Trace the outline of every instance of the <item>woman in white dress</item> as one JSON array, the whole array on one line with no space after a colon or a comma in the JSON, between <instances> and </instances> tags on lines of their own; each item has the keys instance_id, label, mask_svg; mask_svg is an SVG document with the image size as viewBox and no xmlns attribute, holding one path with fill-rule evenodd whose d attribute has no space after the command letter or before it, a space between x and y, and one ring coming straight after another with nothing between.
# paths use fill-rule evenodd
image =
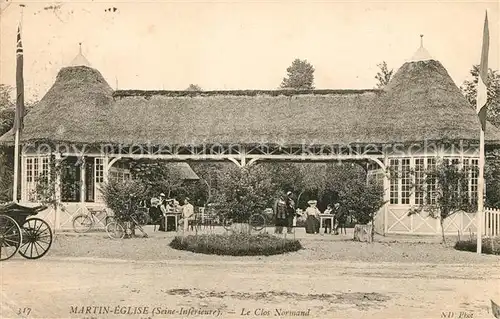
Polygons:
<instances>
[{"instance_id":1,"label":"woman in white dress","mask_svg":"<svg viewBox=\"0 0 500 319\"><path fill-rule=\"evenodd\" d=\"M308 201L309 206L306 210L305 213L307 217L306 222L306 233L310 234L314 234L319 233L319 228L320 224L319 217L320 213L319 209L315 206L317 205L317 201L315 200L312 200Z\"/></svg>"}]
</instances>

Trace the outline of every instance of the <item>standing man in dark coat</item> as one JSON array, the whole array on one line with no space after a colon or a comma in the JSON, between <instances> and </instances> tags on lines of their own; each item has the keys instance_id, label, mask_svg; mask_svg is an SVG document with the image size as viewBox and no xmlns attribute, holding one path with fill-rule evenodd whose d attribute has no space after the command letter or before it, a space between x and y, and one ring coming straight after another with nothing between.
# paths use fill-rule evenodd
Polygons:
<instances>
[{"instance_id":1,"label":"standing man in dark coat","mask_svg":"<svg viewBox=\"0 0 500 319\"><path fill-rule=\"evenodd\" d=\"M287 191L286 204L286 208L287 206L286 213L286 221L287 233L290 234L292 233L293 225L293 221L296 213L295 208L295 203L293 199L293 195L291 191Z\"/></svg>"},{"instance_id":2,"label":"standing man in dark coat","mask_svg":"<svg viewBox=\"0 0 500 319\"><path fill-rule=\"evenodd\" d=\"M275 233L278 234L282 234L283 228L286 224L287 220L286 218L287 214L287 209L286 198L283 193L277 200L275 203L274 207L275 221Z\"/></svg>"}]
</instances>

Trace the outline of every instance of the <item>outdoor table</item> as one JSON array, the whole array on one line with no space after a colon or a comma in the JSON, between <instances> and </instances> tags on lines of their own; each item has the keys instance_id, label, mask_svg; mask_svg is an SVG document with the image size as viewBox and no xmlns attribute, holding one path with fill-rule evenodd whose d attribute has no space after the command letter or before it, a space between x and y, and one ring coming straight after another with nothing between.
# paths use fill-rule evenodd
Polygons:
<instances>
[{"instance_id":1,"label":"outdoor table","mask_svg":"<svg viewBox=\"0 0 500 319\"><path fill-rule=\"evenodd\" d=\"M177 231L178 223L178 215L176 214L166 214L165 217L165 231Z\"/></svg>"},{"instance_id":2,"label":"outdoor table","mask_svg":"<svg viewBox=\"0 0 500 319\"><path fill-rule=\"evenodd\" d=\"M323 220L328 219L330 219L331 223L331 228L329 229L333 230L334 222L334 215L332 214L320 214L320 231L323 227Z\"/></svg>"}]
</instances>

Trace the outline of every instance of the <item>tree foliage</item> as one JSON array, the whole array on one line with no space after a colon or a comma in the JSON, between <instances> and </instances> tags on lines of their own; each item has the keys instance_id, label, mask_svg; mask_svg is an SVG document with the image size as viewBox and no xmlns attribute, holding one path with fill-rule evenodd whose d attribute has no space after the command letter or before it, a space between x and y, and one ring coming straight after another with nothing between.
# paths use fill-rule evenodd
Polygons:
<instances>
[{"instance_id":1,"label":"tree foliage","mask_svg":"<svg viewBox=\"0 0 500 319\"><path fill-rule=\"evenodd\" d=\"M146 188L142 181L136 180L125 180L111 179L102 189L102 195L107 207L112 210L116 219L122 221L128 221L131 213L136 212L140 200L146 197Z\"/></svg>"},{"instance_id":2,"label":"tree foliage","mask_svg":"<svg viewBox=\"0 0 500 319\"><path fill-rule=\"evenodd\" d=\"M485 169L484 174L486 186L485 190L486 194L485 206L495 208L500 208L500 150L495 150L488 153L486 157Z\"/></svg>"},{"instance_id":3,"label":"tree foliage","mask_svg":"<svg viewBox=\"0 0 500 319\"><path fill-rule=\"evenodd\" d=\"M394 70L392 69L389 70L386 62L385 61L381 62L383 63L377 64L377 66L380 70L376 73L375 79L377 80L377 84L376 85L378 89L381 89L385 87L390 81L393 75Z\"/></svg>"},{"instance_id":4,"label":"tree foliage","mask_svg":"<svg viewBox=\"0 0 500 319\"><path fill-rule=\"evenodd\" d=\"M327 182L323 197L323 205L338 202L340 205L340 213L351 217L359 224L367 224L374 221L376 214L385 203L383 199L383 185L375 183L367 183L367 174L363 167L354 163L345 163L338 165L330 164L327 173ZM372 227L372 240L374 235L374 230Z\"/></svg>"},{"instance_id":5,"label":"tree foliage","mask_svg":"<svg viewBox=\"0 0 500 319\"><path fill-rule=\"evenodd\" d=\"M13 175L14 159L14 147L6 145L0 145L0 201L8 201L12 200ZM15 115L15 103L12 99L12 87L4 84L0 84L0 136L1 136L8 132L13 127ZM26 115L36 103L36 101L26 102L25 113Z\"/></svg>"},{"instance_id":6,"label":"tree foliage","mask_svg":"<svg viewBox=\"0 0 500 319\"><path fill-rule=\"evenodd\" d=\"M267 169L268 173L271 177L277 191L285 192L289 191L293 192L296 197L296 203L297 207L305 208L308 200L313 199L318 199L323 192L326 182L326 165L322 163L262 163L263 168Z\"/></svg>"},{"instance_id":7,"label":"tree foliage","mask_svg":"<svg viewBox=\"0 0 500 319\"><path fill-rule=\"evenodd\" d=\"M168 198L178 195L177 193L181 191L182 186L184 182L180 171L165 161L151 160L140 160L131 163L131 170L133 178L136 179L143 184L146 188L144 195L149 198L155 196L157 196L161 193L165 193Z\"/></svg>"},{"instance_id":8,"label":"tree foliage","mask_svg":"<svg viewBox=\"0 0 500 319\"><path fill-rule=\"evenodd\" d=\"M198 203L198 206L205 206L206 204L213 203L219 190L219 185L221 182L222 174L229 166L233 166L233 163L200 162L190 163L190 165L193 170L201 179L196 183L188 191L189 196L194 203Z\"/></svg>"},{"instance_id":9,"label":"tree foliage","mask_svg":"<svg viewBox=\"0 0 500 319\"><path fill-rule=\"evenodd\" d=\"M221 178L220 188L217 194L216 202L220 205L223 214L227 214L234 222L240 223L244 223L248 222L250 215L254 213L260 213L266 208L271 206L276 194L276 185L272 182L272 177L263 166L253 165L252 166L241 168L235 166L229 167L222 173Z\"/></svg>"},{"instance_id":10,"label":"tree foliage","mask_svg":"<svg viewBox=\"0 0 500 319\"><path fill-rule=\"evenodd\" d=\"M295 59L292 63L287 69L287 76L283 79L281 84L281 88L285 88L301 90L310 90L314 89L314 67L306 60Z\"/></svg>"},{"instance_id":11,"label":"tree foliage","mask_svg":"<svg viewBox=\"0 0 500 319\"><path fill-rule=\"evenodd\" d=\"M202 91L201 87L199 85L195 84L190 84L186 90L187 91L198 91L196 92Z\"/></svg>"},{"instance_id":12,"label":"tree foliage","mask_svg":"<svg viewBox=\"0 0 500 319\"><path fill-rule=\"evenodd\" d=\"M498 70L489 69L488 73L487 88L487 118L494 126L500 126L500 75ZM462 92L475 110L476 106L477 90L479 75L479 65L474 65L470 71L473 80L468 80L464 81L461 87Z\"/></svg>"}]
</instances>

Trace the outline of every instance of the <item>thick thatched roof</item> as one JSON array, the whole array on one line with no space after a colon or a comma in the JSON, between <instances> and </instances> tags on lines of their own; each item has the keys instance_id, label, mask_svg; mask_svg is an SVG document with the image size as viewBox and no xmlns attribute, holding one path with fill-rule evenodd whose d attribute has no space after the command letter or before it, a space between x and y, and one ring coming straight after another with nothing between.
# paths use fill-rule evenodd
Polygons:
<instances>
[{"instance_id":1,"label":"thick thatched roof","mask_svg":"<svg viewBox=\"0 0 500 319\"><path fill-rule=\"evenodd\" d=\"M121 91L113 92L98 71L84 66L69 67L61 70L54 85L38 105L26 116L23 140L47 140L83 143L106 143L197 145L205 143L258 143L303 144L390 143L429 140L479 140L479 124L475 111L468 103L441 64L434 60L406 62L398 71L384 90L330 90L298 92L294 91L228 91L220 92L142 91ZM488 141L497 143L500 139L500 130L489 125L486 137ZM11 139L11 135L7 134L2 139Z\"/></svg>"},{"instance_id":2,"label":"thick thatched roof","mask_svg":"<svg viewBox=\"0 0 500 319\"><path fill-rule=\"evenodd\" d=\"M102 135L108 124L107 116L111 110L113 103L113 91L98 71L87 66L78 66L76 67L66 67L60 70L53 85L37 105L33 107L25 118L22 140L27 141L43 140L60 141L105 142L107 137ZM12 139L12 132L8 132L1 139Z\"/></svg>"}]
</instances>

